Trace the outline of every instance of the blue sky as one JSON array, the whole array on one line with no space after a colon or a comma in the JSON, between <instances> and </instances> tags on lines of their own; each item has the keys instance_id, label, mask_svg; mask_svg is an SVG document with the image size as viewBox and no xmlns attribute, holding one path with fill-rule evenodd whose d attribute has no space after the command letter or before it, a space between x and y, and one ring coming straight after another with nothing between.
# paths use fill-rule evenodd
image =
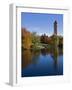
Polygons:
<instances>
[{"instance_id":1,"label":"blue sky","mask_svg":"<svg viewBox=\"0 0 72 90\"><path fill-rule=\"evenodd\" d=\"M23 27L27 28L28 31L33 32L37 32L37 34L41 35L45 33L45 34L49 36L53 34L54 30L54 26L53 28L54 24L53 24L56 19L57 23L58 28L57 26L58 34L59 35L63 35L63 14L51 14L37 13L32 13L22 12L21 15L21 27Z\"/></svg>"}]
</instances>

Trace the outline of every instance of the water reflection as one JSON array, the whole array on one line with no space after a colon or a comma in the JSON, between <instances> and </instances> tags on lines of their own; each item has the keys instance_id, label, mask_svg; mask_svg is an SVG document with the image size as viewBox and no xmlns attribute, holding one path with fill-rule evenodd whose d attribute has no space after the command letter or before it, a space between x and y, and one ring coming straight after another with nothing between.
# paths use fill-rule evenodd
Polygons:
<instances>
[{"instance_id":1,"label":"water reflection","mask_svg":"<svg viewBox=\"0 0 72 90\"><path fill-rule=\"evenodd\" d=\"M39 70L38 70L40 67L40 71L42 67L42 69L44 69L44 65L43 64L45 63L41 63L41 60L45 62L47 60L49 63L50 61L51 67L49 64L48 66L46 62L45 66L45 70L47 74L48 74L52 67L52 72L51 72L50 76L51 74L54 75L59 73L59 71L56 72L57 69L58 71L58 60L59 56L62 56L62 49L58 50L60 49L56 46L54 46L48 49L34 50L22 50L22 76L24 76L24 74L27 74L23 71L27 69L28 71L28 69L31 70L32 70L32 68L34 69L34 67L36 71L36 67L34 66L36 65L38 69L37 68L38 72L37 70L36 73L36 75L41 75L42 73L43 72L45 71L42 71L41 72L41 74L38 73L40 73ZM32 74L31 72L29 76L32 76L30 75L34 76L32 75L33 71L32 72ZM34 70L34 73L36 72ZM62 61L61 63L63 63ZM60 68L62 68L61 66ZM63 72L62 70L61 72Z\"/></svg>"},{"instance_id":2,"label":"water reflection","mask_svg":"<svg viewBox=\"0 0 72 90\"><path fill-rule=\"evenodd\" d=\"M32 63L32 59L33 55L31 51L29 50L23 50L22 53L22 68L26 68L25 67Z\"/></svg>"},{"instance_id":3,"label":"water reflection","mask_svg":"<svg viewBox=\"0 0 72 90\"><path fill-rule=\"evenodd\" d=\"M59 53L59 48L57 47L56 47L52 48L51 58L52 56L54 63L54 68L57 69L57 65Z\"/></svg>"}]
</instances>

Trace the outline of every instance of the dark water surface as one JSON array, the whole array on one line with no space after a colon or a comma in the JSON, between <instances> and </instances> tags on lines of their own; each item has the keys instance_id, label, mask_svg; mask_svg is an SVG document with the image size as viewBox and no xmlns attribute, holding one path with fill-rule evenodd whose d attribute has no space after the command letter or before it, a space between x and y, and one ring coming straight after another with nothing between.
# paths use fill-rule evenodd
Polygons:
<instances>
[{"instance_id":1,"label":"dark water surface","mask_svg":"<svg viewBox=\"0 0 72 90\"><path fill-rule=\"evenodd\" d=\"M63 75L63 55L62 50L61 50L58 48L54 49L56 50L52 49L47 50L49 49L35 50L22 50L22 71L21 76L24 77L39 76L48 76L59 75Z\"/></svg>"}]
</instances>

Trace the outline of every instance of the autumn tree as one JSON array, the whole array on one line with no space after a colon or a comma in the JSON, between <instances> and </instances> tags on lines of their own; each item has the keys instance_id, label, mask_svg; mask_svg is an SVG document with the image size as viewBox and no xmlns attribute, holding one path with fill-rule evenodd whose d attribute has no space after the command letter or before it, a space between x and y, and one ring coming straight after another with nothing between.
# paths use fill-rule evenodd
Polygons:
<instances>
[{"instance_id":1,"label":"autumn tree","mask_svg":"<svg viewBox=\"0 0 72 90\"><path fill-rule=\"evenodd\" d=\"M41 40L41 44L42 43L48 44L48 39L49 39L47 35L45 34L43 35L42 35L40 39Z\"/></svg>"},{"instance_id":2,"label":"autumn tree","mask_svg":"<svg viewBox=\"0 0 72 90\"><path fill-rule=\"evenodd\" d=\"M26 28L22 28L22 47L25 49L30 49L30 48L32 44L31 33L29 31L28 32Z\"/></svg>"}]
</instances>

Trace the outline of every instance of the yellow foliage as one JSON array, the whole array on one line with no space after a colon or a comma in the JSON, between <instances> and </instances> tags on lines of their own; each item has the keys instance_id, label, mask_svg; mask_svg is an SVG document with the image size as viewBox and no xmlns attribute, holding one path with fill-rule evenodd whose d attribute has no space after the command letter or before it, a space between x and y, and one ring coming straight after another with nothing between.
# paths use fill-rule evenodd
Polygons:
<instances>
[{"instance_id":1,"label":"yellow foliage","mask_svg":"<svg viewBox=\"0 0 72 90\"><path fill-rule=\"evenodd\" d=\"M32 45L31 34L31 33L24 28L22 28L22 47L25 49L30 49L31 45Z\"/></svg>"}]
</instances>

